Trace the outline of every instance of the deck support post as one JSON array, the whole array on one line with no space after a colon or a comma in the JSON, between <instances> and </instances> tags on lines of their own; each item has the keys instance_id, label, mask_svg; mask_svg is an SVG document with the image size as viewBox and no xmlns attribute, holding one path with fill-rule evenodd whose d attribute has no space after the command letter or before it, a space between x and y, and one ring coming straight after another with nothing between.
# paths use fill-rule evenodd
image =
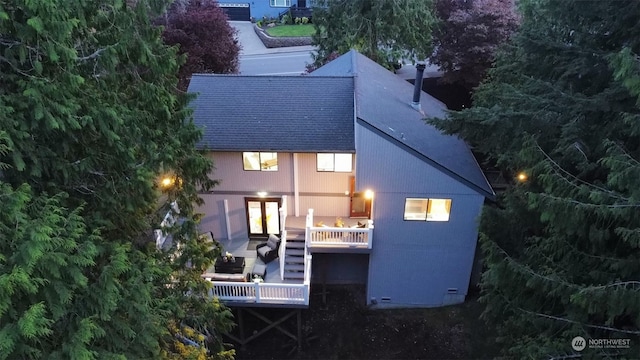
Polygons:
<instances>
[{"instance_id":1,"label":"deck support post","mask_svg":"<svg viewBox=\"0 0 640 360\"><path fill-rule=\"evenodd\" d=\"M244 327L243 310L242 308L238 308L238 324L239 334L241 342L241 346L244 347L246 343L245 340Z\"/></svg>"},{"instance_id":2,"label":"deck support post","mask_svg":"<svg viewBox=\"0 0 640 360\"><path fill-rule=\"evenodd\" d=\"M296 342L298 351L301 351L302 347L302 313L301 309L290 309L291 311L282 316L278 319L272 320L259 313L257 308L237 308L238 332L239 332L238 337L231 334L226 334L226 336L237 343L243 348L250 342L274 328L282 333ZM267 326L258 331L255 331L250 337L245 337L244 318L244 311L252 315L266 323ZM280 325L295 316L297 317L296 322L297 330L295 335Z\"/></svg>"},{"instance_id":3,"label":"deck support post","mask_svg":"<svg viewBox=\"0 0 640 360\"><path fill-rule=\"evenodd\" d=\"M299 308L297 311L297 339L298 351L299 353L302 349L302 312Z\"/></svg>"}]
</instances>

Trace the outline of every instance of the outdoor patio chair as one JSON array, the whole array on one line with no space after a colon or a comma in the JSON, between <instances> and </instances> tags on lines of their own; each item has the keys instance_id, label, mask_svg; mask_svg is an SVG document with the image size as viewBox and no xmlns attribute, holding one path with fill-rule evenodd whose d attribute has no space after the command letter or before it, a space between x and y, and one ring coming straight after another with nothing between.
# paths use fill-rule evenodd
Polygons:
<instances>
[{"instance_id":1,"label":"outdoor patio chair","mask_svg":"<svg viewBox=\"0 0 640 360\"><path fill-rule=\"evenodd\" d=\"M279 254L278 254L281 241L276 235L270 234L268 239L266 243L259 244L256 248L257 256L266 264L272 261L277 258L278 258Z\"/></svg>"}]
</instances>

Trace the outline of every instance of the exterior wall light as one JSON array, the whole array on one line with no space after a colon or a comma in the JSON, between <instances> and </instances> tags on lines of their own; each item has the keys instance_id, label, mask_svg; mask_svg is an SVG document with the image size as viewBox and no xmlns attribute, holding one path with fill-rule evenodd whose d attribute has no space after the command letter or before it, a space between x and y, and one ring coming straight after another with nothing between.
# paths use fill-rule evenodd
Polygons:
<instances>
[{"instance_id":1,"label":"exterior wall light","mask_svg":"<svg viewBox=\"0 0 640 360\"><path fill-rule=\"evenodd\" d=\"M175 182L175 180L171 177L167 176L161 179L161 186L166 189L172 186Z\"/></svg>"},{"instance_id":2,"label":"exterior wall light","mask_svg":"<svg viewBox=\"0 0 640 360\"><path fill-rule=\"evenodd\" d=\"M258 193L257 191L257 195L260 197L265 197L267 196L267 192L263 191L259 191Z\"/></svg>"},{"instance_id":3,"label":"exterior wall light","mask_svg":"<svg viewBox=\"0 0 640 360\"><path fill-rule=\"evenodd\" d=\"M517 176L517 180L521 182L524 182L528 180L528 177L526 173L524 172L520 172Z\"/></svg>"},{"instance_id":4,"label":"exterior wall light","mask_svg":"<svg viewBox=\"0 0 640 360\"><path fill-rule=\"evenodd\" d=\"M374 194L372 190L366 190L364 195L366 199L372 199Z\"/></svg>"}]
</instances>

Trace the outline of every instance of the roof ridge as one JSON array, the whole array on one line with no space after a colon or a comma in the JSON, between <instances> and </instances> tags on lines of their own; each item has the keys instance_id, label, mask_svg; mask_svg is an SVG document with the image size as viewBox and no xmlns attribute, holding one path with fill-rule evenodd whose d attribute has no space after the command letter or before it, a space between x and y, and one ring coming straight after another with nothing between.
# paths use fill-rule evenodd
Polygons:
<instances>
[{"instance_id":1,"label":"roof ridge","mask_svg":"<svg viewBox=\"0 0 640 360\"><path fill-rule=\"evenodd\" d=\"M191 77L234 77L257 78L304 78L311 77L306 74L294 75L267 75L245 74L225 74L203 73L194 73ZM354 76L351 74L346 74L344 75L325 75L313 76L316 78L349 78Z\"/></svg>"}]
</instances>

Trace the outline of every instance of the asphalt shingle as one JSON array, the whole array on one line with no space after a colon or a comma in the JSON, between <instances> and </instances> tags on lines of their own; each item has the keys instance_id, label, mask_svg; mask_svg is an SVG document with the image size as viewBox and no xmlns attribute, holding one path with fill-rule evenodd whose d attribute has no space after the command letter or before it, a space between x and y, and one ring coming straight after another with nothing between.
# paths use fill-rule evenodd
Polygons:
<instances>
[{"instance_id":1,"label":"asphalt shingle","mask_svg":"<svg viewBox=\"0 0 640 360\"><path fill-rule=\"evenodd\" d=\"M349 76L327 77L289 76L254 76L194 74L188 89L189 93L198 93L198 97L191 104L194 110L194 122L204 130L203 138L199 145L201 148L220 151L269 151L298 152L355 152L353 112L353 78Z\"/></svg>"}]
</instances>

